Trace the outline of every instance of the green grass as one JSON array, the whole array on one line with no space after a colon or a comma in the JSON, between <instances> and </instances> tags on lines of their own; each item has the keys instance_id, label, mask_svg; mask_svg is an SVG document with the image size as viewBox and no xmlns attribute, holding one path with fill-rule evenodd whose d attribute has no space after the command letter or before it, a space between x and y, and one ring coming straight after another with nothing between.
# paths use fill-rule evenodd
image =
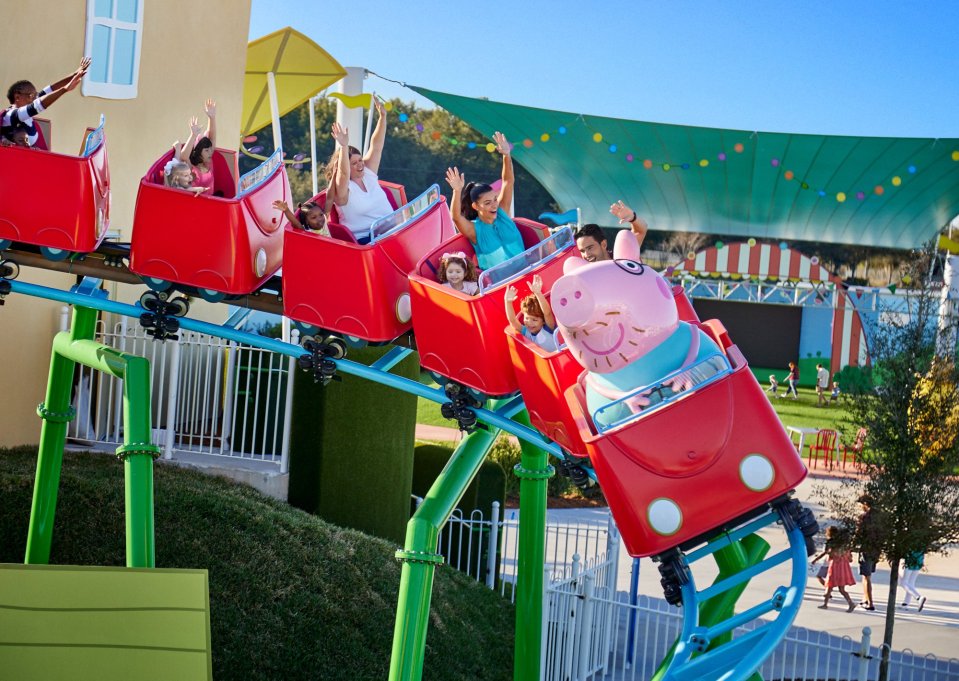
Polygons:
<instances>
[{"instance_id":1,"label":"green grass","mask_svg":"<svg viewBox=\"0 0 959 681\"><path fill-rule=\"evenodd\" d=\"M167 465L155 466L157 567L209 569L214 678L220 680L383 679L388 675L400 570L391 544L354 531L342 529L261 495L249 487ZM436 570L426 651L425 679L508 679L512 677L513 608L507 601L446 566ZM123 465L107 454L65 454L50 563L85 565L124 565ZM0 562L22 563L32 493L36 448L0 449Z\"/></svg>"},{"instance_id":2,"label":"green grass","mask_svg":"<svg viewBox=\"0 0 959 681\"><path fill-rule=\"evenodd\" d=\"M832 402L828 407L817 407L817 396L814 388L798 388L799 399L793 401L792 397L782 398L775 398L768 394L771 403L785 426L812 427L823 429L835 429L843 435L843 441L850 443L858 428L843 421L848 417L842 398L837 402ZM780 386L780 395L784 392Z\"/></svg>"},{"instance_id":3,"label":"green grass","mask_svg":"<svg viewBox=\"0 0 959 681\"><path fill-rule=\"evenodd\" d=\"M456 422L443 417L440 411L440 404L424 398L418 398L417 405L417 423L422 424L452 428L457 428Z\"/></svg>"}]
</instances>

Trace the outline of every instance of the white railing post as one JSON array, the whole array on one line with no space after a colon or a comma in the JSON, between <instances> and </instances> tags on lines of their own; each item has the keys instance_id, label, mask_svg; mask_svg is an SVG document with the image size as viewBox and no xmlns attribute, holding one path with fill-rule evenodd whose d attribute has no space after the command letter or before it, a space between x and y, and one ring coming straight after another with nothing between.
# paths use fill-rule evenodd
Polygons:
<instances>
[{"instance_id":1,"label":"white railing post","mask_svg":"<svg viewBox=\"0 0 959 681\"><path fill-rule=\"evenodd\" d=\"M167 389L166 427L163 458L168 460L173 458L173 451L175 442L178 402L180 355L180 345L178 341L174 341L170 353L169 373Z\"/></svg>"},{"instance_id":2,"label":"white railing post","mask_svg":"<svg viewBox=\"0 0 959 681\"><path fill-rule=\"evenodd\" d=\"M497 560L497 555L499 527L499 515L500 503L497 501L493 501L491 509L490 528L488 539L489 545L487 563L486 585L491 590L495 588L495 583Z\"/></svg>"},{"instance_id":3,"label":"white railing post","mask_svg":"<svg viewBox=\"0 0 959 681\"><path fill-rule=\"evenodd\" d=\"M858 670L857 679L860 681L867 681L871 646L871 629L868 627L863 627L860 645Z\"/></svg>"},{"instance_id":4,"label":"white railing post","mask_svg":"<svg viewBox=\"0 0 959 681\"><path fill-rule=\"evenodd\" d=\"M294 387L294 379L298 361L294 357L289 357L287 365L287 376L285 400L285 407L281 448L280 471L281 475L289 472L289 453ZM290 330L289 343L299 346L300 332L294 328Z\"/></svg>"},{"instance_id":5,"label":"white railing post","mask_svg":"<svg viewBox=\"0 0 959 681\"><path fill-rule=\"evenodd\" d=\"M68 331L70 327L70 309L68 305L64 305L60 307L59 322L59 330L62 332Z\"/></svg>"},{"instance_id":6,"label":"white railing post","mask_svg":"<svg viewBox=\"0 0 959 681\"><path fill-rule=\"evenodd\" d=\"M540 655L540 681L545 681L546 677L546 669L549 658L548 654L549 644L548 629L552 607L550 597L551 568L548 566L544 566L542 609L541 644ZM559 599L559 594L554 591L552 593L555 599ZM553 646L555 652L556 646L554 639Z\"/></svg>"},{"instance_id":7,"label":"white railing post","mask_svg":"<svg viewBox=\"0 0 959 681\"><path fill-rule=\"evenodd\" d=\"M566 615L562 633L566 638L566 645L564 645L564 658L562 668L562 679L572 679L575 645L577 629L579 600L577 596L580 588L579 580L580 570L580 557L579 553L574 553L571 565L571 578L568 583L571 587L572 593L564 590L560 592L564 600L569 603L562 612ZM559 628L560 617L558 614L557 620Z\"/></svg>"},{"instance_id":8,"label":"white railing post","mask_svg":"<svg viewBox=\"0 0 959 681\"><path fill-rule=\"evenodd\" d=\"M589 669L591 636L593 625L593 615L594 605L593 601L594 577L591 573L585 575L583 586L583 601L580 609L581 613L576 629L578 634L578 664L577 679L582 680L587 677Z\"/></svg>"},{"instance_id":9,"label":"white railing post","mask_svg":"<svg viewBox=\"0 0 959 681\"><path fill-rule=\"evenodd\" d=\"M223 416L222 420L220 454L232 452L232 440L234 401L234 392L237 346L236 341L230 341L227 351L227 362L224 391L223 406Z\"/></svg>"}]
</instances>

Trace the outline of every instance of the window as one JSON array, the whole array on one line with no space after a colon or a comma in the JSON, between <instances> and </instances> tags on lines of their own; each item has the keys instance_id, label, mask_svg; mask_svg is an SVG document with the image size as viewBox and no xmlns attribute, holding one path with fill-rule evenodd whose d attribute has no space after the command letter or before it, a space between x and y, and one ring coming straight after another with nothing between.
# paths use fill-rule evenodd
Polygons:
<instances>
[{"instance_id":1,"label":"window","mask_svg":"<svg viewBox=\"0 0 959 681\"><path fill-rule=\"evenodd\" d=\"M85 52L93 60L89 71L83 82L82 91L84 95L115 99L136 99L143 21L143 0L87 0L87 14Z\"/></svg>"}]
</instances>

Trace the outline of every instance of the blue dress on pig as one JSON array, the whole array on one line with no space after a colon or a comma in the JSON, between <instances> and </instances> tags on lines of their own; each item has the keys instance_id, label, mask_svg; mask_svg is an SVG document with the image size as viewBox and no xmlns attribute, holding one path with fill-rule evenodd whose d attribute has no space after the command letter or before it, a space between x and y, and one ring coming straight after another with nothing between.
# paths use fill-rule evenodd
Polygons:
<instances>
[{"instance_id":1,"label":"blue dress on pig","mask_svg":"<svg viewBox=\"0 0 959 681\"><path fill-rule=\"evenodd\" d=\"M615 400L602 394L589 384L594 383L606 392L619 392L624 396L638 389L655 383L683 367L687 360L692 340L692 333L699 334L699 348L694 358L689 362L690 366L711 357L724 354L714 341L700 329L684 322L680 322L677 328L671 335L652 350L621 369L610 373L601 374L590 372L586 385L587 406L591 416L599 409ZM627 417L632 413L626 403L621 403L618 407L604 413L603 421L607 424Z\"/></svg>"}]
</instances>

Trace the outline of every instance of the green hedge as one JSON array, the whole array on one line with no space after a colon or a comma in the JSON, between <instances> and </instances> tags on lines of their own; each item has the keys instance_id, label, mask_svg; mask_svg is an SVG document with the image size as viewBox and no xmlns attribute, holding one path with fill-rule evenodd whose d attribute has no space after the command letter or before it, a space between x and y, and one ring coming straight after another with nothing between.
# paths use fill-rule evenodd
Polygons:
<instances>
[{"instance_id":1,"label":"green hedge","mask_svg":"<svg viewBox=\"0 0 959 681\"><path fill-rule=\"evenodd\" d=\"M334 381L325 386L315 383L311 374L298 371L295 379L290 452L289 503L341 526L350 527L402 544L408 519L415 435L416 396L363 379L341 374L343 381ZM386 353L389 347L368 348L349 350L348 358L368 365ZM418 356L414 353L393 368L391 373L416 380L419 374Z\"/></svg>"}]
</instances>

